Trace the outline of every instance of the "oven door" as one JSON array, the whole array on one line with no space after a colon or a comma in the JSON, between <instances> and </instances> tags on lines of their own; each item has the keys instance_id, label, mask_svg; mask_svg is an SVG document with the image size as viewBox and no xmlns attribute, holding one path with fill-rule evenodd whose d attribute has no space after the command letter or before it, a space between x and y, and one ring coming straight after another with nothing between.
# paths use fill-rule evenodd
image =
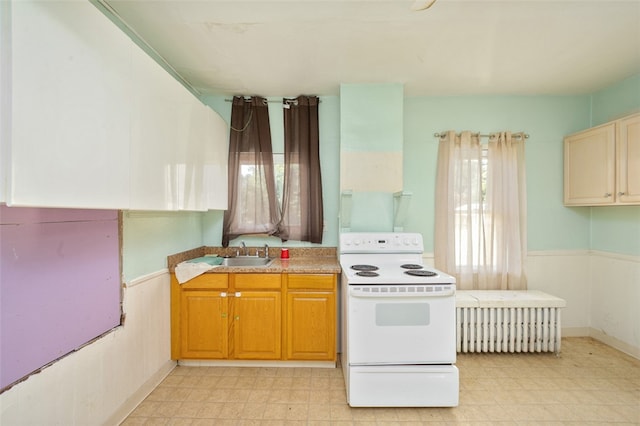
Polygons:
<instances>
[{"instance_id":1,"label":"oven door","mask_svg":"<svg viewBox=\"0 0 640 426\"><path fill-rule=\"evenodd\" d=\"M453 364L456 358L455 331L455 288L450 286L445 290L417 293L403 290L400 286L388 286L386 291L378 285L371 292L363 291L363 286L349 286L347 308L348 359L349 365L438 364Z\"/></svg>"}]
</instances>

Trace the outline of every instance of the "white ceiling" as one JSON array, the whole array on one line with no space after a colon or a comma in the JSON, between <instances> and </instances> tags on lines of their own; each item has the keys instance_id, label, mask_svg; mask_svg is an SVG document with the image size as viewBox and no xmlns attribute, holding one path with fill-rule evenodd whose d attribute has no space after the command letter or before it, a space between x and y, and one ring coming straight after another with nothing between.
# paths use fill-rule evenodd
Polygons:
<instances>
[{"instance_id":1,"label":"white ceiling","mask_svg":"<svg viewBox=\"0 0 640 426\"><path fill-rule=\"evenodd\" d=\"M497 94L517 94L521 95L590 93L640 72L640 0L615 1L611 0L439 0L429 9L417 12L411 10L413 0L289 0L281 1L259 0L103 0L189 83L202 94L229 95L295 96L300 94L338 95L340 83L403 83L405 96Z\"/></svg>"}]
</instances>

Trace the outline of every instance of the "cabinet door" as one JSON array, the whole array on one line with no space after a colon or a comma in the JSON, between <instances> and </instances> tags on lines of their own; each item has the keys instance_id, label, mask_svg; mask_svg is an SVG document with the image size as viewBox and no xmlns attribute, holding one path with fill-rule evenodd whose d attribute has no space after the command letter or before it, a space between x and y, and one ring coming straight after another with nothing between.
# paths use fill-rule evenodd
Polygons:
<instances>
[{"instance_id":1,"label":"cabinet door","mask_svg":"<svg viewBox=\"0 0 640 426\"><path fill-rule=\"evenodd\" d=\"M613 204L615 200L615 123L609 123L586 131L567 136L564 141L564 204L569 205L600 205Z\"/></svg>"},{"instance_id":2,"label":"cabinet door","mask_svg":"<svg viewBox=\"0 0 640 426\"><path fill-rule=\"evenodd\" d=\"M10 181L5 201L9 204L29 206L129 209L129 165L132 41L90 2L54 2L12 1L10 7L12 53L11 58L11 141L6 164Z\"/></svg>"},{"instance_id":3,"label":"cabinet door","mask_svg":"<svg viewBox=\"0 0 640 426\"><path fill-rule=\"evenodd\" d=\"M196 154L201 156L203 163L203 176L204 196L206 204L204 208L209 209L227 210L228 206L228 159L229 129L225 121L215 112L206 106L206 128L204 141L201 151Z\"/></svg>"},{"instance_id":4,"label":"cabinet door","mask_svg":"<svg viewBox=\"0 0 640 426\"><path fill-rule=\"evenodd\" d=\"M335 310L336 301L334 292L293 291L288 293L287 298L287 359L294 360L335 360L336 323Z\"/></svg>"},{"instance_id":5,"label":"cabinet door","mask_svg":"<svg viewBox=\"0 0 640 426\"><path fill-rule=\"evenodd\" d=\"M132 75L135 89L132 104L131 141L131 210L177 210L185 205L191 207L198 203L183 199L191 192L187 189L191 181L184 176L187 167L182 148L186 143L191 109L196 101L183 87L149 56L143 54L133 55L132 66Z\"/></svg>"},{"instance_id":6,"label":"cabinet door","mask_svg":"<svg viewBox=\"0 0 640 426\"><path fill-rule=\"evenodd\" d=\"M228 358L228 300L226 293L218 291L183 291L181 297L181 358L213 359Z\"/></svg>"},{"instance_id":7,"label":"cabinet door","mask_svg":"<svg viewBox=\"0 0 640 426\"><path fill-rule=\"evenodd\" d=\"M640 113L630 117L620 120L618 124L617 143L617 173L618 179L617 198L618 202L634 204L640 203Z\"/></svg>"},{"instance_id":8,"label":"cabinet door","mask_svg":"<svg viewBox=\"0 0 640 426\"><path fill-rule=\"evenodd\" d=\"M256 360L281 359L281 293L277 291L243 291L235 294L233 306L232 334L234 338L233 345L233 359L252 359Z\"/></svg>"}]
</instances>

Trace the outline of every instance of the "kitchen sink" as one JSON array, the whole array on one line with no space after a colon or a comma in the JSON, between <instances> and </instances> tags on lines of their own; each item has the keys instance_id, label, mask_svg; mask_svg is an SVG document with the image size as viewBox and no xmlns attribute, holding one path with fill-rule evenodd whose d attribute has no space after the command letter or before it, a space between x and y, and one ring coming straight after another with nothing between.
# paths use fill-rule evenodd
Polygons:
<instances>
[{"instance_id":1,"label":"kitchen sink","mask_svg":"<svg viewBox=\"0 0 640 426\"><path fill-rule=\"evenodd\" d=\"M249 256L239 256L237 257L232 257L224 258L220 266L237 267L260 267L269 265L274 259Z\"/></svg>"}]
</instances>

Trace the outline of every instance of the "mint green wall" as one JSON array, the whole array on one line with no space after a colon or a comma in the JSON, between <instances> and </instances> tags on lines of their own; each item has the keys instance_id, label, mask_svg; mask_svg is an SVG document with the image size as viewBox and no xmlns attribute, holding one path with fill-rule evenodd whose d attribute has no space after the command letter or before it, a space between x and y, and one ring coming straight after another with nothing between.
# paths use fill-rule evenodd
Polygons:
<instances>
[{"instance_id":1,"label":"mint green wall","mask_svg":"<svg viewBox=\"0 0 640 426\"><path fill-rule=\"evenodd\" d=\"M563 135L588 127L589 119L589 98L585 96L462 96L457 97L426 97L406 98L404 110L405 135L404 148L404 189L413 193L405 230L423 233L426 251L433 251L434 215L434 196L438 142L433 134L449 130L468 130L486 133L502 130L522 131L530 135L526 143L526 153L528 208L528 250L575 249L587 249L589 244L589 208L567 209L563 206Z\"/></svg>"},{"instance_id":2,"label":"mint green wall","mask_svg":"<svg viewBox=\"0 0 640 426\"><path fill-rule=\"evenodd\" d=\"M387 184L393 186L400 190L402 186L402 174L391 171L402 161L404 130L403 116L404 102L403 85L398 83L387 84L341 84L340 89L340 151L344 154L354 153L354 155L342 155L338 157L341 162L342 170L359 170L359 179L364 179L366 188L353 187L354 182L343 175L340 184L341 190L352 192L351 201L341 214L345 215L339 225L353 232L390 231L394 229L394 203L393 192L388 190ZM368 155L372 153L383 153L386 160L385 169L379 169Z\"/></svg>"},{"instance_id":3,"label":"mint green wall","mask_svg":"<svg viewBox=\"0 0 640 426\"><path fill-rule=\"evenodd\" d=\"M599 250L631 255L640 255L640 206L613 206L609 207L591 207L591 234L590 249ZM640 111L640 74L635 75L596 93L592 94L592 127L631 113Z\"/></svg>"},{"instance_id":4,"label":"mint green wall","mask_svg":"<svg viewBox=\"0 0 640 426\"><path fill-rule=\"evenodd\" d=\"M167 268L167 256L202 246L202 226L201 213L191 212L165 212L151 213L135 212L129 213L123 212L123 273L125 282Z\"/></svg>"},{"instance_id":5,"label":"mint green wall","mask_svg":"<svg viewBox=\"0 0 640 426\"><path fill-rule=\"evenodd\" d=\"M341 100L341 114L342 120L340 121L341 149L345 151L383 151L401 151L403 144L403 85L395 83L389 84L342 84L340 88Z\"/></svg>"},{"instance_id":6,"label":"mint green wall","mask_svg":"<svg viewBox=\"0 0 640 426\"><path fill-rule=\"evenodd\" d=\"M403 103L404 189L413 193L404 231L423 233L426 251L433 251L435 169L437 152L437 140L432 134L450 129L488 132L506 129L530 134L526 147L528 184L529 250L588 249L590 244L590 208L565 208L562 203L563 161L563 136L590 126L590 96L576 96L502 96L434 97L405 98ZM339 206L339 151L340 107L338 98L321 98L321 131L325 211L328 223L324 245L333 246L337 244L337 214ZM219 245L221 240L222 212L205 213L203 223L204 245ZM230 103L221 98L210 98L205 101L228 121L230 113ZM261 244L280 245L279 240L242 238L249 244ZM384 215L370 214L371 220L388 220ZM277 125L278 110L272 116L272 127ZM373 229L376 225L368 224Z\"/></svg>"},{"instance_id":7,"label":"mint green wall","mask_svg":"<svg viewBox=\"0 0 640 426\"><path fill-rule=\"evenodd\" d=\"M413 193L405 230L424 234L426 251L433 251L435 169L437 152L437 140L432 134L450 129L489 132L501 130L523 131L531 135L526 144L528 207L528 250L558 250L593 249L640 256L640 206L616 207L564 207L562 203L563 169L563 155L562 142L564 135L596 125L640 109L640 73L593 94L570 96L486 96L406 97L403 102L404 189ZM166 255L205 245L220 245L222 230L222 211L203 213L164 213L157 215L124 216L123 257L123 272L126 281L166 268ZM338 238L340 132L340 98L322 96L319 110L322 166L326 227L323 245L336 247ZM223 97L209 97L204 100L229 123L231 105ZM271 118L275 149L282 146L282 134L277 118ZM243 238L250 244L280 245L280 240ZM272 117L281 117L280 103L269 104ZM285 245L304 245L299 242Z\"/></svg>"},{"instance_id":8,"label":"mint green wall","mask_svg":"<svg viewBox=\"0 0 640 426\"><path fill-rule=\"evenodd\" d=\"M640 73L592 94L592 117L591 126L596 126L635 112L640 112Z\"/></svg>"}]
</instances>

